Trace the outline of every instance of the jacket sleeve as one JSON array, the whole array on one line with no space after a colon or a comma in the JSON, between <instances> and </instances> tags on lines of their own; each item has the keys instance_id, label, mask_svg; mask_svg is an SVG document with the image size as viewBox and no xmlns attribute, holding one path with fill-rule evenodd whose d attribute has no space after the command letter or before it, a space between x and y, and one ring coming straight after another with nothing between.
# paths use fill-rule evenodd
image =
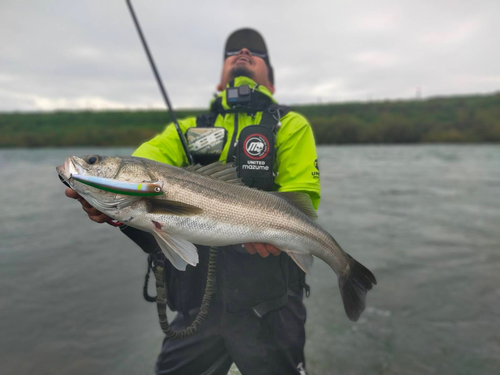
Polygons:
<instances>
[{"instance_id":1,"label":"jacket sleeve","mask_svg":"<svg viewBox=\"0 0 500 375\"><path fill-rule=\"evenodd\" d=\"M314 207L317 209L320 201L320 183L316 149L314 137L311 127L306 119L302 116L293 112L291 112L282 119L282 125L277 134L276 146L277 146L275 187L277 191L299 191L307 193L311 198Z\"/></svg>"},{"instance_id":2,"label":"jacket sleeve","mask_svg":"<svg viewBox=\"0 0 500 375\"><path fill-rule=\"evenodd\" d=\"M132 155L133 156L146 158L179 167L188 165L188 161L175 127L172 123L167 126L163 132L152 139L142 144ZM189 118L178 122L183 134L187 131L187 129L196 125L196 118Z\"/></svg>"}]
</instances>

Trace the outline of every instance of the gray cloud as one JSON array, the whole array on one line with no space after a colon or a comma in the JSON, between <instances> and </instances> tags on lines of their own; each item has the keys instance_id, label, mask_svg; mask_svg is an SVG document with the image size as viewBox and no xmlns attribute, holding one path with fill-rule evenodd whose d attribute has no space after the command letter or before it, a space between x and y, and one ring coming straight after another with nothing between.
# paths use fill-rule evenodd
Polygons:
<instances>
[{"instance_id":1,"label":"gray cloud","mask_svg":"<svg viewBox=\"0 0 500 375\"><path fill-rule=\"evenodd\" d=\"M498 1L358 1L278 1L162 2L150 0L133 2L172 101L176 107L206 107L214 91L220 75L223 45L228 34L236 28L251 26L262 32L266 39L276 73L277 99L284 103L301 103L414 97L419 86L425 96L497 91L500 84L500 53L497 41L500 27L495 19L500 10ZM129 15L124 1L20 1L3 0L0 4L0 111L25 110L48 110L66 108L138 108L163 107L163 103Z\"/></svg>"}]
</instances>

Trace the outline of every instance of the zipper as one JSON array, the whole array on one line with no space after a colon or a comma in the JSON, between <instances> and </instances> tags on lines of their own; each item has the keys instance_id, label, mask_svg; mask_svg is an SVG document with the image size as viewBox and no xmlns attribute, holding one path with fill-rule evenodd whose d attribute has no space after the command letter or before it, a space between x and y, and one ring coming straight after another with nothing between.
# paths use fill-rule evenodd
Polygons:
<instances>
[{"instance_id":1,"label":"zipper","mask_svg":"<svg viewBox=\"0 0 500 375\"><path fill-rule=\"evenodd\" d=\"M236 138L238 133L238 120L239 114L240 113L236 112L234 118L234 124L233 133L231 141L230 147L227 154L226 163L235 161L235 154L234 156L236 146L237 144Z\"/></svg>"}]
</instances>

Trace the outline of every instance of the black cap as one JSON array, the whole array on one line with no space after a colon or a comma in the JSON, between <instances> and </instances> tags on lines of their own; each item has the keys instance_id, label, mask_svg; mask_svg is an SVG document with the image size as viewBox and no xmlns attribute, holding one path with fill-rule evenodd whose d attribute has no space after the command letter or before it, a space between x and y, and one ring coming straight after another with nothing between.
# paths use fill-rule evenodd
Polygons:
<instances>
[{"instance_id":1,"label":"black cap","mask_svg":"<svg viewBox=\"0 0 500 375\"><path fill-rule=\"evenodd\" d=\"M236 52L244 48L246 48L256 55L263 58L269 70L269 77L272 84L274 85L274 80L273 69L270 63L269 54L264 39L256 30L248 28L243 28L233 32L227 39L224 51L224 60L228 57L228 53Z\"/></svg>"}]
</instances>

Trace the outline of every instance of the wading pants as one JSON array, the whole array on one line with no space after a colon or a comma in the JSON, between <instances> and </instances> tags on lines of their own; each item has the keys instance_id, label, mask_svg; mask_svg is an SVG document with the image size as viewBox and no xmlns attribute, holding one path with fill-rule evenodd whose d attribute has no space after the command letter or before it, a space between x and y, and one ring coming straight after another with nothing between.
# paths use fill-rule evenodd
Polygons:
<instances>
[{"instance_id":1,"label":"wading pants","mask_svg":"<svg viewBox=\"0 0 500 375\"><path fill-rule=\"evenodd\" d=\"M288 296L288 301L285 306L269 312L260 318L252 311L231 314L227 312L222 302L215 300L211 304L208 316L197 332L188 338L176 340L165 338L156 366L156 373L163 375L226 375L233 361L243 375L304 375L305 362L304 357L306 311L300 296ZM189 316L178 313L171 325L174 330L184 329L196 318L196 309Z\"/></svg>"}]
</instances>

